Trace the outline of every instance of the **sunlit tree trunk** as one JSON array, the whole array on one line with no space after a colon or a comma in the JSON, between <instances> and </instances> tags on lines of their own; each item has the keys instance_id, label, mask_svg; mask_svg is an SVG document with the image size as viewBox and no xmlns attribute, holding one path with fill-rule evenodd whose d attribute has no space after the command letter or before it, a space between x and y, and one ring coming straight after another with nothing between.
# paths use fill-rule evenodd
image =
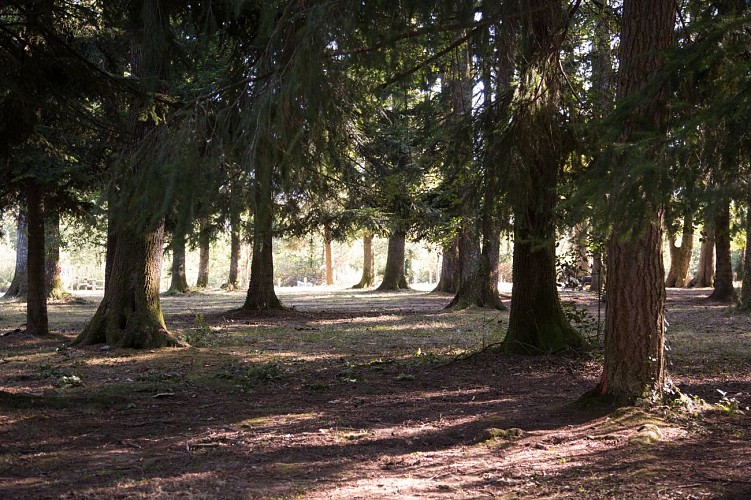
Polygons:
<instances>
[{"instance_id":1,"label":"sunlit tree trunk","mask_svg":"<svg viewBox=\"0 0 751 500\"><path fill-rule=\"evenodd\" d=\"M233 211L230 220L230 258L229 273L227 287L230 290L238 289L240 285L239 278L239 266L241 255L241 220L238 212Z\"/></svg>"},{"instance_id":2,"label":"sunlit tree trunk","mask_svg":"<svg viewBox=\"0 0 751 500\"><path fill-rule=\"evenodd\" d=\"M28 282L27 305L27 333L44 336L49 334L47 307L47 296L45 282L45 231L43 189L34 181L28 181L26 189L26 195L28 206Z\"/></svg>"},{"instance_id":3,"label":"sunlit tree trunk","mask_svg":"<svg viewBox=\"0 0 751 500\"><path fill-rule=\"evenodd\" d=\"M640 230L632 231L617 219L608 246L608 275L607 286L608 306L605 335L605 365L599 391L617 400L629 403L640 401L651 403L662 399L665 381L664 348L665 318L665 279L662 255L662 219L659 207L646 205ZM644 89L649 79L658 72L663 63L661 52L672 46L676 7L674 0L624 0L621 32L618 99L624 99ZM633 110L633 123L650 124L653 131L659 132L664 96L655 95L650 102ZM629 142L635 132L630 124L626 124L622 133L623 142ZM613 196L616 200L623 195L615 185ZM621 170L631 168L627 163L613 167Z\"/></svg>"},{"instance_id":4,"label":"sunlit tree trunk","mask_svg":"<svg viewBox=\"0 0 751 500\"><path fill-rule=\"evenodd\" d=\"M189 291L189 286L187 282L186 271L186 238L184 234L176 232L173 236L171 247L172 248L171 282L168 293L185 293Z\"/></svg>"},{"instance_id":5,"label":"sunlit tree trunk","mask_svg":"<svg viewBox=\"0 0 751 500\"><path fill-rule=\"evenodd\" d=\"M332 252L332 237L331 230L328 226L324 226L324 243L325 265L326 285L330 286L334 284L333 261Z\"/></svg>"},{"instance_id":6,"label":"sunlit tree trunk","mask_svg":"<svg viewBox=\"0 0 751 500\"><path fill-rule=\"evenodd\" d=\"M714 219L716 256L714 288L713 292L709 298L721 302L728 302L732 301L734 296L733 277L731 258L730 225L730 202L726 198L721 204L719 212Z\"/></svg>"},{"instance_id":7,"label":"sunlit tree trunk","mask_svg":"<svg viewBox=\"0 0 751 500\"><path fill-rule=\"evenodd\" d=\"M17 219L16 259L14 275L10 285L3 298L22 297L26 297L28 288L28 219L26 203L21 203Z\"/></svg>"},{"instance_id":8,"label":"sunlit tree trunk","mask_svg":"<svg viewBox=\"0 0 751 500\"><path fill-rule=\"evenodd\" d=\"M676 235L669 235L670 268L665 282L666 287L682 287L687 284L689 268L693 249L693 213L687 213L684 218L683 228L681 238L681 246L676 245Z\"/></svg>"},{"instance_id":9,"label":"sunlit tree trunk","mask_svg":"<svg viewBox=\"0 0 751 500\"><path fill-rule=\"evenodd\" d=\"M388 241L388 247L387 260L383 280L377 289L380 291L392 291L405 289L409 289L406 279L404 265L405 267L405 254L406 236L404 232L400 231L395 231L390 237Z\"/></svg>"},{"instance_id":10,"label":"sunlit tree trunk","mask_svg":"<svg viewBox=\"0 0 751 500\"><path fill-rule=\"evenodd\" d=\"M354 289L368 288L373 286L375 273L374 270L374 257L372 244L373 240L373 235L369 233L363 237L363 273L360 282L353 286Z\"/></svg>"},{"instance_id":11,"label":"sunlit tree trunk","mask_svg":"<svg viewBox=\"0 0 751 500\"><path fill-rule=\"evenodd\" d=\"M47 210L45 223L46 241L45 285L48 299L53 299L57 300L62 299L69 295L66 291L62 282L60 258L60 247L61 243L60 226L60 215L58 211L54 210Z\"/></svg>"},{"instance_id":12,"label":"sunlit tree trunk","mask_svg":"<svg viewBox=\"0 0 751 500\"><path fill-rule=\"evenodd\" d=\"M209 284L210 248L211 238L208 232L207 223L206 219L202 218L199 223L199 234L198 238L199 242L199 257L198 274L196 282L196 288L207 288Z\"/></svg>"},{"instance_id":13,"label":"sunlit tree trunk","mask_svg":"<svg viewBox=\"0 0 751 500\"><path fill-rule=\"evenodd\" d=\"M701 234L701 242L698 267L695 279L695 286L701 288L712 287L714 280L714 273L715 267L714 260L715 241L714 230L711 225L705 223L704 228Z\"/></svg>"},{"instance_id":14,"label":"sunlit tree trunk","mask_svg":"<svg viewBox=\"0 0 751 500\"><path fill-rule=\"evenodd\" d=\"M456 293L458 288L460 270L459 261L459 245L458 247L459 238L457 237L443 247L440 278L433 292Z\"/></svg>"}]
</instances>

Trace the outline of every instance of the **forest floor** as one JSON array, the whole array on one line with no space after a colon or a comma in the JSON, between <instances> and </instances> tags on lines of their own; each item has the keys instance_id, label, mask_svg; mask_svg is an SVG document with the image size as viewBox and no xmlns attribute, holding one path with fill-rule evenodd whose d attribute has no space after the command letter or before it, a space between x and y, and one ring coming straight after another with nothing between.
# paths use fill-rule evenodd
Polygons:
<instances>
[{"instance_id":1,"label":"forest floor","mask_svg":"<svg viewBox=\"0 0 751 500\"><path fill-rule=\"evenodd\" d=\"M49 306L52 337L40 340L17 330L23 321L24 303L0 302L0 362L0 497L5 498L475 498L751 498L751 341L751 317L705 300L709 290L668 290L669 374L685 398L655 410L580 407L577 398L596 385L603 361L597 351L581 357L511 356L495 349L509 314L483 310L443 311L451 297L414 291L388 294L315 288L279 294L291 310L263 317L228 312L243 302L244 293L213 292L162 298L167 325L196 347L142 352L105 346L67 347L97 307L98 296ZM588 309L569 309L594 338L597 298L588 292L565 292L563 298Z\"/></svg>"}]
</instances>

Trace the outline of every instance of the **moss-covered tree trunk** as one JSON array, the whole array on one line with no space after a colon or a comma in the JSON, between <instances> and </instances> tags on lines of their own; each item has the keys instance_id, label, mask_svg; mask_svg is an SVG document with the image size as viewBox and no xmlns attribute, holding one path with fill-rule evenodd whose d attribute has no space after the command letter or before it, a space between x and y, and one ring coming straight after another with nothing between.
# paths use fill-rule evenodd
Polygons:
<instances>
[{"instance_id":1,"label":"moss-covered tree trunk","mask_svg":"<svg viewBox=\"0 0 751 500\"><path fill-rule=\"evenodd\" d=\"M110 281L100 305L95 314L75 341L75 345L83 345L105 343L116 347L139 348L154 348L176 346L178 342L166 329L160 304L159 292L164 235L164 224L162 223L152 231L135 231L128 229L121 229L117 235Z\"/></svg>"},{"instance_id":2,"label":"moss-covered tree trunk","mask_svg":"<svg viewBox=\"0 0 751 500\"><path fill-rule=\"evenodd\" d=\"M227 285L227 289L231 290L235 290L240 287L239 276L239 265L241 254L241 244L240 229L241 221L239 213L233 211L230 220L230 260L228 280Z\"/></svg>"},{"instance_id":3,"label":"moss-covered tree trunk","mask_svg":"<svg viewBox=\"0 0 751 500\"><path fill-rule=\"evenodd\" d=\"M63 285L61 273L60 254L61 237L60 232L60 216L57 210L48 210L46 216L45 228L46 236L46 252L45 275L46 290L48 299L59 300L69 296Z\"/></svg>"},{"instance_id":4,"label":"moss-covered tree trunk","mask_svg":"<svg viewBox=\"0 0 751 500\"><path fill-rule=\"evenodd\" d=\"M396 231L389 237L388 244L388 249L386 265L383 280L377 289L380 291L392 291L409 289L405 274L405 254L406 236L403 231Z\"/></svg>"},{"instance_id":5,"label":"moss-covered tree trunk","mask_svg":"<svg viewBox=\"0 0 751 500\"><path fill-rule=\"evenodd\" d=\"M35 335L44 336L49 334L47 307L47 296L45 282L45 228L43 190L35 181L28 181L25 189L28 206L28 260L27 325L26 332Z\"/></svg>"},{"instance_id":6,"label":"moss-covered tree trunk","mask_svg":"<svg viewBox=\"0 0 751 500\"><path fill-rule=\"evenodd\" d=\"M275 293L274 286L273 245L273 208L272 187L273 165L259 160L255 165L254 214L254 235L250 282L245 302L242 308L246 310L271 310L284 308Z\"/></svg>"},{"instance_id":7,"label":"moss-covered tree trunk","mask_svg":"<svg viewBox=\"0 0 751 500\"><path fill-rule=\"evenodd\" d=\"M186 238L184 234L174 233L171 246L172 252L171 277L171 281L168 293L187 293L190 289L187 281L186 270Z\"/></svg>"},{"instance_id":8,"label":"moss-covered tree trunk","mask_svg":"<svg viewBox=\"0 0 751 500\"><path fill-rule=\"evenodd\" d=\"M25 203L21 203L17 219L16 259L14 275L8 289L3 298L26 297L28 288L28 221L27 208Z\"/></svg>"},{"instance_id":9,"label":"moss-covered tree trunk","mask_svg":"<svg viewBox=\"0 0 751 500\"><path fill-rule=\"evenodd\" d=\"M733 275L731 257L730 214L730 203L728 199L724 199L714 220L716 257L715 268L714 290L709 299L722 302L731 302L734 297Z\"/></svg>"},{"instance_id":10,"label":"moss-covered tree trunk","mask_svg":"<svg viewBox=\"0 0 751 500\"><path fill-rule=\"evenodd\" d=\"M636 230L627 225L627 221L616 220L608 246L608 278L607 285L608 307L605 329L605 360L604 373L599 388L600 393L629 404L639 401L649 403L662 400L665 380L664 349L665 317L665 279L662 255L662 215L660 209L648 201ZM662 53L672 45L676 8L675 0L625 0L623 6L623 18L621 30L619 87L618 98L625 99L642 90L663 65ZM637 133L641 137L645 131L638 131L633 128L638 124L654 134L660 134L665 95L653 94L643 106L632 108L633 119L625 123L621 135L623 143L629 143ZM631 162L624 162L613 167L620 179L630 176ZM612 195L615 203L628 194L627 187L616 185ZM656 152L650 152L651 159L655 160Z\"/></svg>"},{"instance_id":11,"label":"moss-covered tree trunk","mask_svg":"<svg viewBox=\"0 0 751 500\"><path fill-rule=\"evenodd\" d=\"M360 281L351 288L358 289L369 288L373 286L375 277L374 266L373 241L373 235L370 232L363 237L363 273Z\"/></svg>"},{"instance_id":12,"label":"moss-covered tree trunk","mask_svg":"<svg viewBox=\"0 0 751 500\"><path fill-rule=\"evenodd\" d=\"M513 288L508 330L502 346L508 351L531 354L543 354L581 348L584 343L582 336L570 325L563 312L557 292L555 250L555 207L558 199L557 192L558 175L563 166L567 152L564 120L560 113L561 97L559 76L557 67L565 14L561 3L538 0L531 2L530 9L535 12L527 21L529 42L527 52L521 56L521 81L519 87L520 105L515 118L520 136L534 141L515 144L514 177L516 183L513 192L509 193L514 212Z\"/></svg>"},{"instance_id":13,"label":"moss-covered tree trunk","mask_svg":"<svg viewBox=\"0 0 751 500\"><path fill-rule=\"evenodd\" d=\"M144 173L144 166L134 161L124 165L128 172L120 178L116 190L111 190L108 244L113 244L115 248L108 248L108 271L104 296L95 314L73 343L79 345L105 343L117 347L145 349L173 346L180 344L166 329L161 308L159 295L165 224L163 219L149 224L129 211L129 203L140 194L138 180ZM147 30L166 32L169 18L161 14L159 3L147 3L140 8L130 9L130 71L144 92L133 93L128 117L130 137L134 148L158 126L149 112L153 109L152 93L161 89L169 63L166 45L145 41Z\"/></svg>"},{"instance_id":14,"label":"moss-covered tree trunk","mask_svg":"<svg viewBox=\"0 0 751 500\"><path fill-rule=\"evenodd\" d=\"M687 283L690 264L693 248L693 213L687 213L684 217L683 227L681 237L681 245L676 245L676 238L674 234L669 235L670 266L665 285L667 287L684 287Z\"/></svg>"},{"instance_id":15,"label":"moss-covered tree trunk","mask_svg":"<svg viewBox=\"0 0 751 500\"><path fill-rule=\"evenodd\" d=\"M695 286L700 288L713 287L715 266L714 261L715 240L714 231L710 224L704 224L704 229L701 233L701 242L698 267L694 281Z\"/></svg>"},{"instance_id":16,"label":"moss-covered tree trunk","mask_svg":"<svg viewBox=\"0 0 751 500\"><path fill-rule=\"evenodd\" d=\"M195 287L203 289L207 288L209 283L210 251L211 238L207 228L208 224L205 218L202 218L199 222L199 234L198 238L199 244L199 256L198 273Z\"/></svg>"}]
</instances>

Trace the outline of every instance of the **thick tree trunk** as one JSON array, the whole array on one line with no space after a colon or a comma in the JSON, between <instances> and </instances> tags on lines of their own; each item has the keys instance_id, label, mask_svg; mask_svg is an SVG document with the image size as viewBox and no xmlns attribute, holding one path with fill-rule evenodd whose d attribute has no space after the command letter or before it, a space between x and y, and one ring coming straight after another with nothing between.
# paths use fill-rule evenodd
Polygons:
<instances>
[{"instance_id":1,"label":"thick tree trunk","mask_svg":"<svg viewBox=\"0 0 751 500\"><path fill-rule=\"evenodd\" d=\"M557 181L567 153L564 148L563 119L560 114L561 97L559 77L552 61L557 61L564 21L564 12L561 2L531 1L530 8L535 12L529 20L529 50L523 56L519 94L525 101L516 118L524 138L536 133L539 144L517 145L513 167L521 185L509 194L514 211L513 287L508 331L503 343L504 349L513 352L531 354L544 354L582 348L584 344L583 338L569 323L562 310L556 284L555 233L555 208L557 201Z\"/></svg>"},{"instance_id":2,"label":"thick tree trunk","mask_svg":"<svg viewBox=\"0 0 751 500\"><path fill-rule=\"evenodd\" d=\"M26 297L28 289L28 222L27 207L22 205L19 210L17 222L16 259L14 275L10 285L3 298Z\"/></svg>"},{"instance_id":3,"label":"thick tree trunk","mask_svg":"<svg viewBox=\"0 0 751 500\"><path fill-rule=\"evenodd\" d=\"M76 345L106 343L116 347L139 348L147 349L179 345L178 341L167 331L162 314L159 296L164 237L164 219L155 226L145 227L135 222L125 213L115 209L110 214L110 221L108 244L114 243L112 254L107 257L110 268L106 283L104 296L94 316L75 340ZM150 22L144 16L163 22L168 20L158 15L158 5L149 4L145 9L130 9L132 27L130 59L131 73L141 82L161 82L166 65L153 66L154 61L162 60L164 47L158 44L149 44L144 41L144 25ZM134 146L158 125L144 112L154 104L146 98L150 91L133 96L129 117L129 129ZM132 182L145 172L140 164L132 163L128 175L122 177L110 201L113 207L120 205L120 200L129 201L140 193L138 183Z\"/></svg>"},{"instance_id":4,"label":"thick tree trunk","mask_svg":"<svg viewBox=\"0 0 751 500\"><path fill-rule=\"evenodd\" d=\"M254 229L253 252L249 287L243 309L256 311L261 310L284 309L274 291L273 242L273 210L272 183L273 165L263 162L257 162L255 170L254 211Z\"/></svg>"},{"instance_id":5,"label":"thick tree trunk","mask_svg":"<svg viewBox=\"0 0 751 500\"><path fill-rule=\"evenodd\" d=\"M208 288L209 282L210 248L211 239L207 227L207 222L205 219L201 219L199 225L199 259L198 274L195 287L203 289Z\"/></svg>"},{"instance_id":6,"label":"thick tree trunk","mask_svg":"<svg viewBox=\"0 0 751 500\"><path fill-rule=\"evenodd\" d=\"M235 290L240 287L239 276L239 263L241 255L241 246L240 227L241 221L238 213L233 212L230 221L230 262L228 280L226 289Z\"/></svg>"},{"instance_id":7,"label":"thick tree trunk","mask_svg":"<svg viewBox=\"0 0 751 500\"><path fill-rule=\"evenodd\" d=\"M329 286L334 285L333 261L332 254L332 237L331 230L328 226L324 226L324 243L325 265L325 273L326 285Z\"/></svg>"},{"instance_id":8,"label":"thick tree trunk","mask_svg":"<svg viewBox=\"0 0 751 500\"><path fill-rule=\"evenodd\" d=\"M745 249L743 257L743 264L742 285L740 299L740 309L745 312L751 312L751 199L747 209L745 230L746 234L745 241Z\"/></svg>"},{"instance_id":9,"label":"thick tree trunk","mask_svg":"<svg viewBox=\"0 0 751 500\"><path fill-rule=\"evenodd\" d=\"M452 293L457 293L459 286L460 267L459 262L459 238L455 237L451 242L444 246L442 256L441 271L438 283L433 292Z\"/></svg>"},{"instance_id":10,"label":"thick tree trunk","mask_svg":"<svg viewBox=\"0 0 751 500\"><path fill-rule=\"evenodd\" d=\"M675 235L669 235L670 262L670 266L665 285L667 287L683 287L687 284L689 268L693 249L693 213L687 213L684 218L683 228L680 246L676 245L676 240Z\"/></svg>"},{"instance_id":11,"label":"thick tree trunk","mask_svg":"<svg viewBox=\"0 0 751 500\"><path fill-rule=\"evenodd\" d=\"M171 282L168 293L187 293L190 289L187 281L186 272L186 237L182 234L173 234L173 240L171 245L172 249Z\"/></svg>"},{"instance_id":12,"label":"thick tree trunk","mask_svg":"<svg viewBox=\"0 0 751 500\"><path fill-rule=\"evenodd\" d=\"M28 282L27 305L27 333L44 336L49 334L47 307L47 296L45 284L45 230L43 193L41 187L33 182L28 182L26 191L28 206Z\"/></svg>"},{"instance_id":13,"label":"thick tree trunk","mask_svg":"<svg viewBox=\"0 0 751 500\"><path fill-rule=\"evenodd\" d=\"M61 242L60 229L60 216L58 211L52 211L52 213L47 213L45 226L46 238L45 287L48 299L58 300L63 299L69 296L63 285L61 274L60 255L60 246Z\"/></svg>"},{"instance_id":14,"label":"thick tree trunk","mask_svg":"<svg viewBox=\"0 0 751 500\"><path fill-rule=\"evenodd\" d=\"M714 220L716 253L716 267L713 293L708 297L712 300L723 302L731 302L734 297L733 276L731 258L730 225L730 207L729 200L724 200L719 212Z\"/></svg>"},{"instance_id":15,"label":"thick tree trunk","mask_svg":"<svg viewBox=\"0 0 751 500\"><path fill-rule=\"evenodd\" d=\"M715 240L714 231L709 224L705 224L702 234L698 266L696 275L694 280L694 286L701 288L712 287L714 280L714 273L715 267L714 260Z\"/></svg>"},{"instance_id":16,"label":"thick tree trunk","mask_svg":"<svg viewBox=\"0 0 751 500\"><path fill-rule=\"evenodd\" d=\"M373 234L366 234L363 238L363 273L360 282L352 287L354 289L370 288L374 283L375 272L374 271L374 257L372 244L373 240Z\"/></svg>"},{"instance_id":17,"label":"thick tree trunk","mask_svg":"<svg viewBox=\"0 0 751 500\"><path fill-rule=\"evenodd\" d=\"M117 347L138 348L146 349L164 347L177 346L178 342L166 329L160 304L159 293L164 234L164 224L151 231L135 231L123 228L118 232L110 280L101 303L95 314L75 341L75 345L84 345L104 343Z\"/></svg>"},{"instance_id":18,"label":"thick tree trunk","mask_svg":"<svg viewBox=\"0 0 751 500\"><path fill-rule=\"evenodd\" d=\"M388 241L388 249L386 266L383 280L377 290L382 291L392 291L405 289L409 289L406 279L404 267L405 265L405 253L406 237L404 232L397 231L392 234Z\"/></svg>"},{"instance_id":19,"label":"thick tree trunk","mask_svg":"<svg viewBox=\"0 0 751 500\"><path fill-rule=\"evenodd\" d=\"M665 279L662 255L662 228L661 213L657 208L646 205L640 230L634 232L621 221L616 221L608 247L608 276L607 287L608 305L605 336L605 364L599 392L619 401L632 404L638 401L648 403L661 401L664 388ZM672 0L624 0L620 52L619 99L624 99L642 90L663 64L661 53L672 45L676 3ZM653 97L651 102L633 110L633 123L649 124L655 132L659 132L663 96L658 95ZM627 124L622 134L623 142L628 142L635 131ZM614 186L613 199L626 195L619 192L619 186ZM617 165L623 175L630 164Z\"/></svg>"}]
</instances>

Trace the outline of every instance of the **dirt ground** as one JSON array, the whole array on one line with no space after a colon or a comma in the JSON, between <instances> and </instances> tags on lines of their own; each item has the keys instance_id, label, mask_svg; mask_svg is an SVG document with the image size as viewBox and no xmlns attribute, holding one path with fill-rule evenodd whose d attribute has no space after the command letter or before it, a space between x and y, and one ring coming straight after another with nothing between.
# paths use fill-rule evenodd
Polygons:
<instances>
[{"instance_id":1,"label":"dirt ground","mask_svg":"<svg viewBox=\"0 0 751 500\"><path fill-rule=\"evenodd\" d=\"M508 356L495 350L509 315L486 310L442 311L452 297L415 291L390 294L345 290L308 289L280 294L290 311L263 317L226 312L241 305L244 293L218 292L163 298L167 325L197 347L143 352L99 346L72 348L67 346L96 308L98 296L49 306L53 338L37 339L15 330L23 323L24 303L0 302L0 362L0 498L486 498L751 498L751 347L751 317L706 301L707 290L669 290L668 312L669 372L685 397L676 403L647 412L638 409L586 408L575 404L578 397L596 384L602 361L598 353L578 358ZM588 292L565 292L564 299L577 305L570 309L591 338L597 339L597 299Z\"/></svg>"}]
</instances>

